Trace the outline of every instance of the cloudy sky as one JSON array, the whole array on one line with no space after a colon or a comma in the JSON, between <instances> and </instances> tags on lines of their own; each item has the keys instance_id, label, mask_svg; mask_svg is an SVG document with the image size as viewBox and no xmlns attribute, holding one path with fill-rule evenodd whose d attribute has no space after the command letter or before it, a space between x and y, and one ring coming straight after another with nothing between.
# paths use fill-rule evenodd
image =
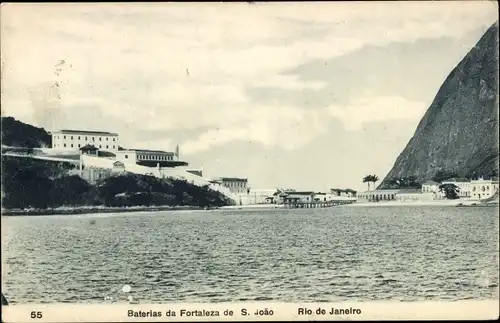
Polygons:
<instances>
[{"instance_id":1,"label":"cloudy sky","mask_svg":"<svg viewBox=\"0 0 500 323\"><path fill-rule=\"evenodd\" d=\"M51 130L65 128L119 132L124 147L172 150L179 143L182 157L194 167L202 167L208 176L248 176L251 187L260 188L291 187L320 190L336 187L366 188L360 181L364 175L373 173L383 178L412 135L418 123L445 78L497 18L497 3L488 1L373 3L269 3L74 4L3 4L1 8L2 114Z\"/></svg>"}]
</instances>

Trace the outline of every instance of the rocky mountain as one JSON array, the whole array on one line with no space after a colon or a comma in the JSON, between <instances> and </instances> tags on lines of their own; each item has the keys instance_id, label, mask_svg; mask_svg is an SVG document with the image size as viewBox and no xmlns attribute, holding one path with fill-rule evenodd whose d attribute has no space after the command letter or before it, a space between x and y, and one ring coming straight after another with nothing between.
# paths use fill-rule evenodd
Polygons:
<instances>
[{"instance_id":1,"label":"rocky mountain","mask_svg":"<svg viewBox=\"0 0 500 323\"><path fill-rule=\"evenodd\" d=\"M489 176L498 175L499 148L498 133L499 116L498 99L498 66L499 62L498 45L498 22L492 25L478 42L451 72L442 85L430 106L420 122L412 138L396 160L394 165L378 188L386 188L392 178L414 176L421 182L431 179L438 171L454 173L462 177Z\"/></svg>"}]
</instances>

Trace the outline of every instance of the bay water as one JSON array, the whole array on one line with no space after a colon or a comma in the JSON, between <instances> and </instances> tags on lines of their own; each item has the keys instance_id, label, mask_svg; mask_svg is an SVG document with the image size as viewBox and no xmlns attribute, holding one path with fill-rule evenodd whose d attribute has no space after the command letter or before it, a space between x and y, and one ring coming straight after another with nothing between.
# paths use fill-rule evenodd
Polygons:
<instances>
[{"instance_id":1,"label":"bay water","mask_svg":"<svg viewBox=\"0 0 500 323\"><path fill-rule=\"evenodd\" d=\"M2 217L2 290L11 303L105 303L130 299L140 303L268 301L299 302L323 302L389 300L409 301L432 300L498 299L498 207L355 207L343 206L320 209L217 210L201 211L175 211L109 214Z\"/></svg>"}]
</instances>

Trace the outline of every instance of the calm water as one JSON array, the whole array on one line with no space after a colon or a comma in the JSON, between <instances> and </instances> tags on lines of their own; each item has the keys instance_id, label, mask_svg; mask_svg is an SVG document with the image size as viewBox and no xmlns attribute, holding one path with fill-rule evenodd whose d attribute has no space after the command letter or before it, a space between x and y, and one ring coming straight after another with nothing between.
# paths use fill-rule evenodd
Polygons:
<instances>
[{"instance_id":1,"label":"calm water","mask_svg":"<svg viewBox=\"0 0 500 323\"><path fill-rule=\"evenodd\" d=\"M2 217L2 290L12 303L43 302L110 302L106 297L124 300L129 295L141 303L246 301L259 300L290 301L308 301L429 300L489 299L498 297L498 208L411 207L337 207L328 209L245 211L196 211L101 215L23 217ZM131 290L128 294L122 291L123 285L130 285Z\"/></svg>"}]
</instances>

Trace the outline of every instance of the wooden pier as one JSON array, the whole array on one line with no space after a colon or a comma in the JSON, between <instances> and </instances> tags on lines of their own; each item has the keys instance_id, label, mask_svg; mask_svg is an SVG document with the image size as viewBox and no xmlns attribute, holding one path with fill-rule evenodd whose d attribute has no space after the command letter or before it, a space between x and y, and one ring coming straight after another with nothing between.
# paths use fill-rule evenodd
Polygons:
<instances>
[{"instance_id":1,"label":"wooden pier","mask_svg":"<svg viewBox=\"0 0 500 323\"><path fill-rule=\"evenodd\" d=\"M297 208L323 208L349 204L356 202L356 200L331 200L333 201L319 202L286 202L283 204L285 209L286 208L290 208L288 209Z\"/></svg>"}]
</instances>

